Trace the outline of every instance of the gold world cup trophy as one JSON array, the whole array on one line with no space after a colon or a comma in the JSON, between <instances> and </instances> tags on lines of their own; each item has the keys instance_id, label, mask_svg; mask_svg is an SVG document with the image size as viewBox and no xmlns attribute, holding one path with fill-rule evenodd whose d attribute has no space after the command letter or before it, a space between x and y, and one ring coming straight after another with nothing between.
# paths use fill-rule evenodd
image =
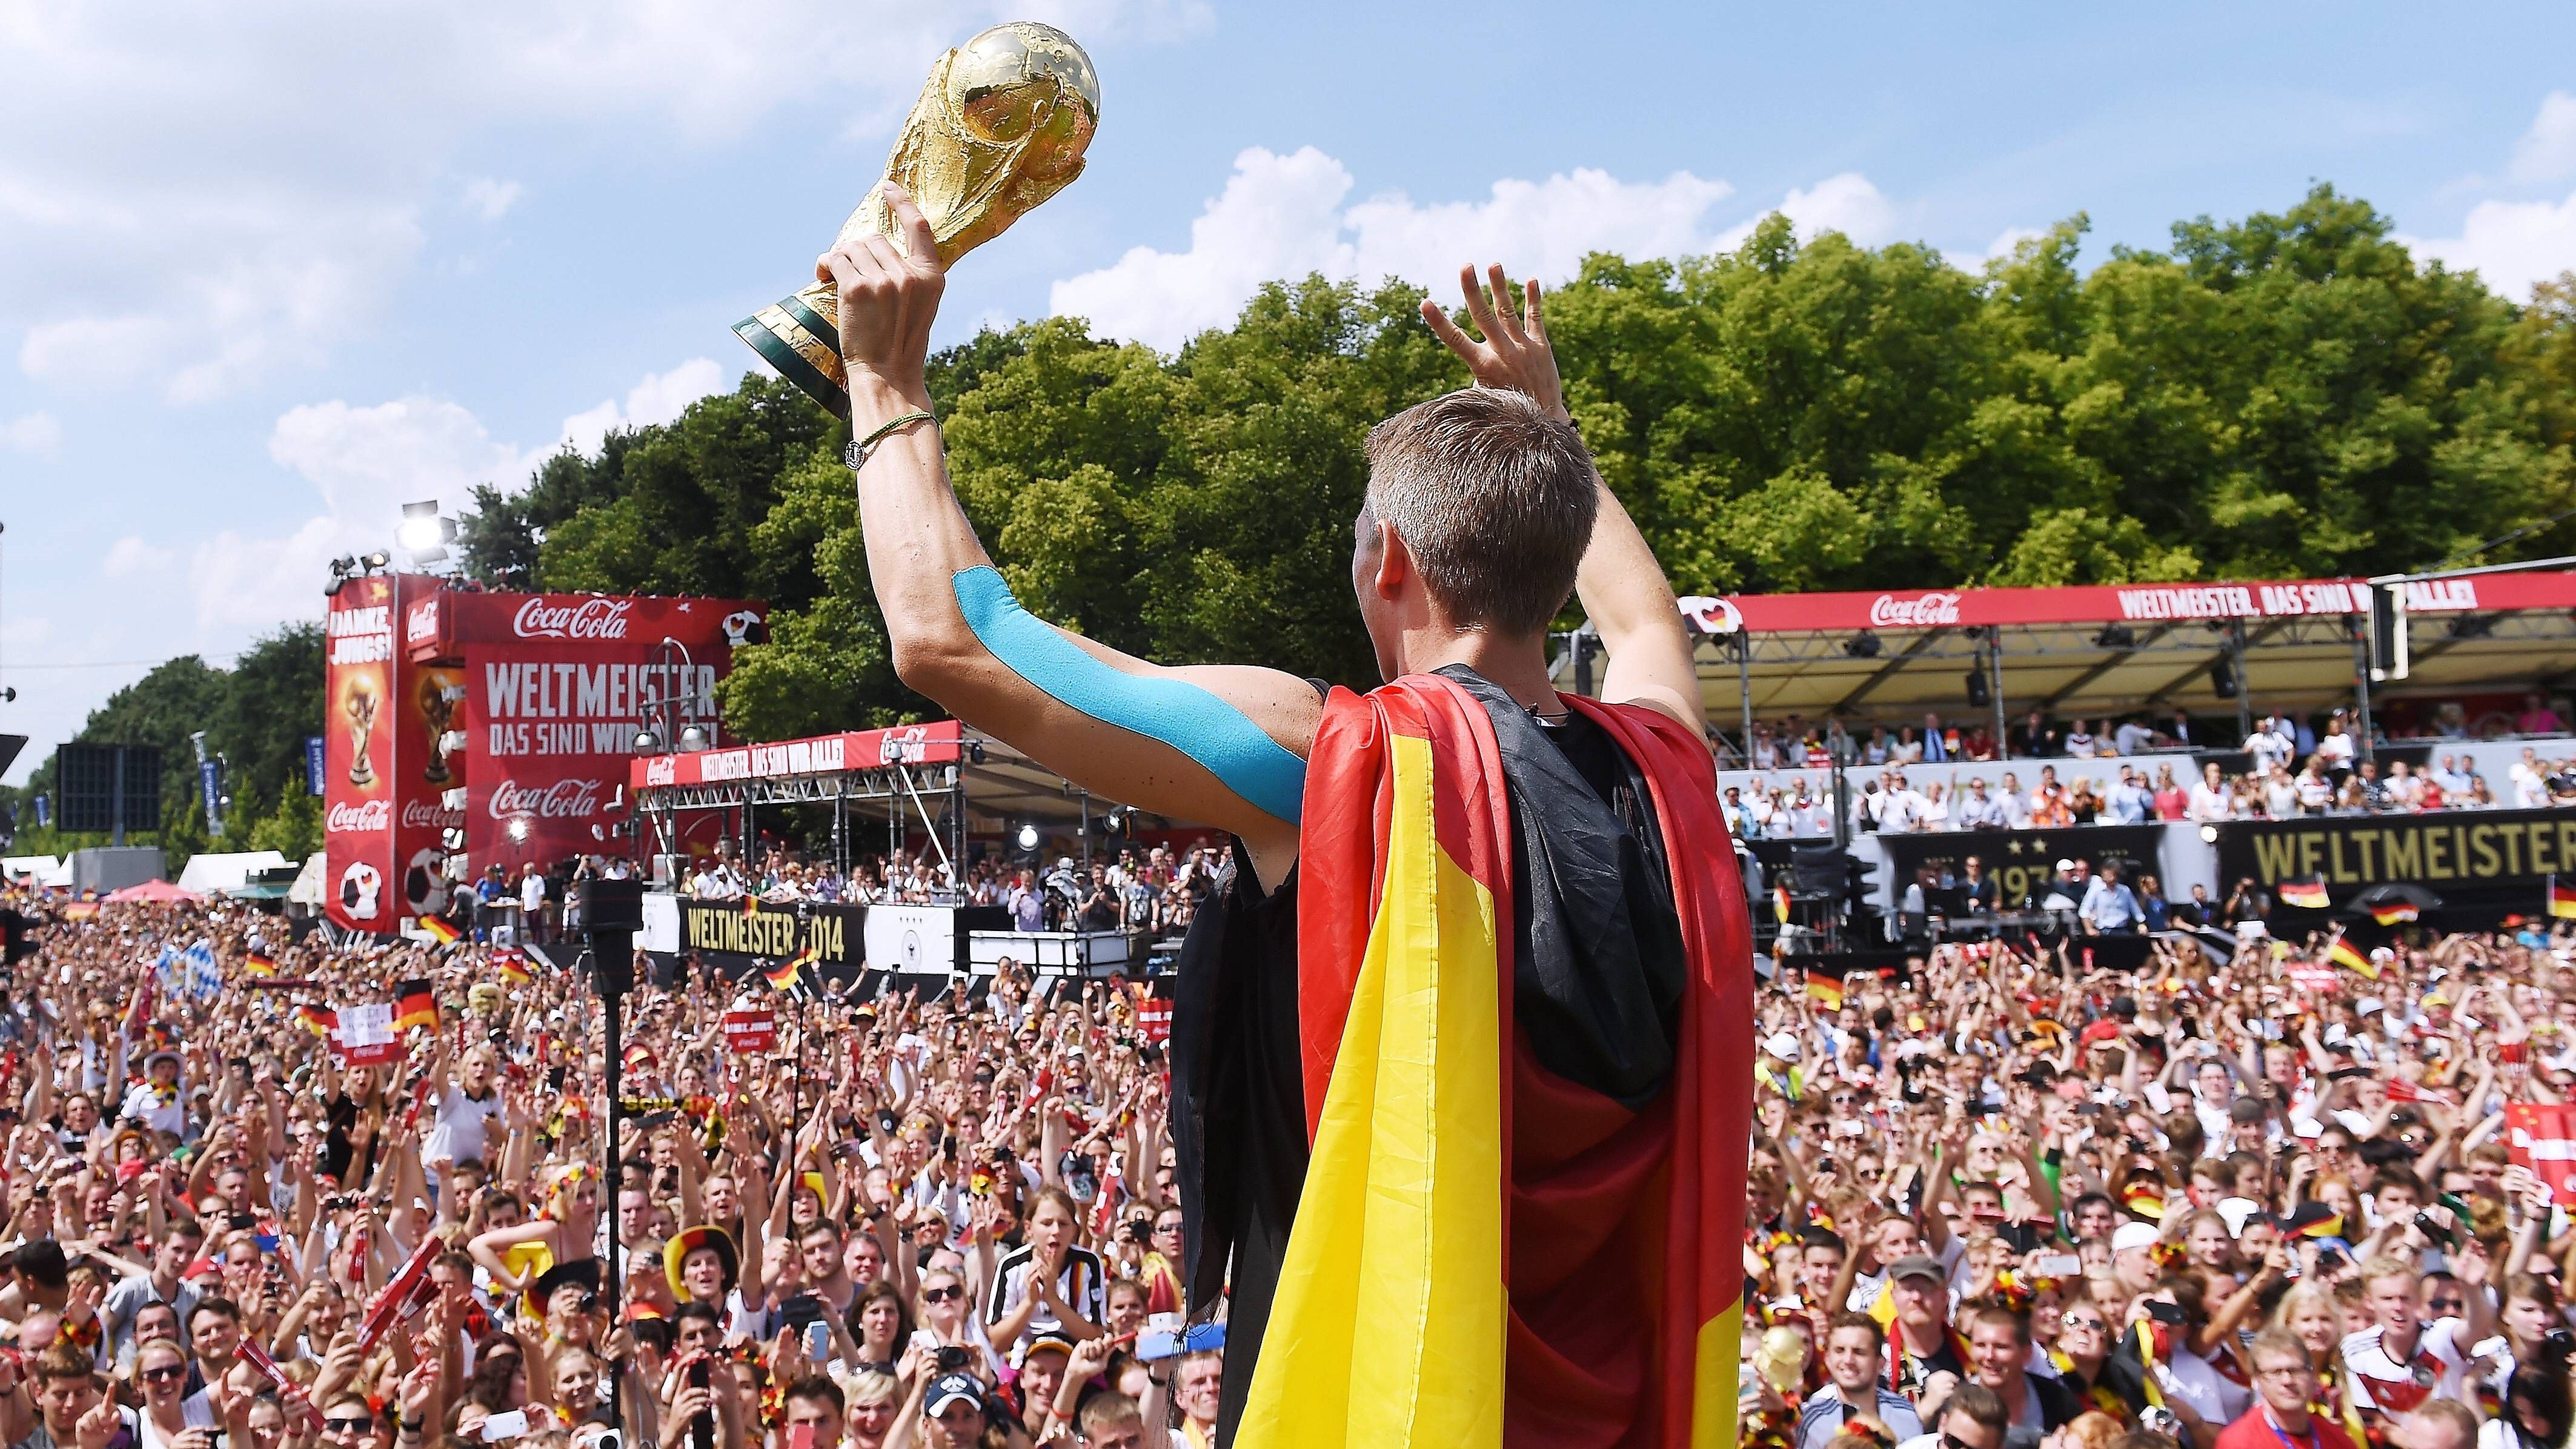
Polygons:
<instances>
[{"instance_id":1,"label":"gold world cup trophy","mask_svg":"<svg viewBox=\"0 0 2576 1449\"><path fill-rule=\"evenodd\" d=\"M938 59L891 152L884 176L908 190L933 230L943 266L1002 232L1079 176L1099 116L1099 86L1089 57L1068 35L1041 23L1011 22L989 28ZM831 284L819 282L737 324L733 329L782 375L839 417L850 409L838 337L837 296ZM873 187L835 242L876 232L904 245L892 213Z\"/></svg>"},{"instance_id":2,"label":"gold world cup trophy","mask_svg":"<svg viewBox=\"0 0 2576 1449\"><path fill-rule=\"evenodd\" d=\"M353 673L344 687L342 709L348 721L352 748L352 760L348 777L351 784L362 789L374 785L376 777L369 758L368 747L381 704L380 686L371 670Z\"/></svg>"}]
</instances>

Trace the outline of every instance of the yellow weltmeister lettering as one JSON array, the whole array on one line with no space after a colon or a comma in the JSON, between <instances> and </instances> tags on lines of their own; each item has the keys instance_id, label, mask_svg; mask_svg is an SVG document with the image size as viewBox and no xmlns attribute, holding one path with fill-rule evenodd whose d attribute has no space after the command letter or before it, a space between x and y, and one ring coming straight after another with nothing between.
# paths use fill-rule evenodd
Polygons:
<instances>
[{"instance_id":1,"label":"yellow weltmeister lettering","mask_svg":"<svg viewBox=\"0 0 2576 1449\"><path fill-rule=\"evenodd\" d=\"M2391 879L2413 879L2421 876L2421 831L2411 827L2389 831L2384 844L2384 864L2386 875Z\"/></svg>"},{"instance_id":2,"label":"yellow weltmeister lettering","mask_svg":"<svg viewBox=\"0 0 2576 1449\"><path fill-rule=\"evenodd\" d=\"M2505 860L2504 873L2508 875L2523 875L2522 858L2523 832L2508 826L2500 832Z\"/></svg>"},{"instance_id":3,"label":"yellow weltmeister lettering","mask_svg":"<svg viewBox=\"0 0 2576 1449\"><path fill-rule=\"evenodd\" d=\"M2451 878L2450 851L2452 843L2452 831L2445 828L2436 828L2426 832L2424 877L2433 880L2445 880Z\"/></svg>"},{"instance_id":4,"label":"yellow weltmeister lettering","mask_svg":"<svg viewBox=\"0 0 2576 1449\"><path fill-rule=\"evenodd\" d=\"M2305 832L2298 837L2300 866L2296 874L2301 878L2314 878L2323 872L2321 858L2323 837L2320 832Z\"/></svg>"},{"instance_id":5,"label":"yellow weltmeister lettering","mask_svg":"<svg viewBox=\"0 0 2576 1449\"><path fill-rule=\"evenodd\" d=\"M2501 872L2502 858L2494 842L2496 831L2492 825L2481 825L2472 830L2470 840L2473 862L2465 872L2475 877L2493 877Z\"/></svg>"},{"instance_id":6,"label":"yellow weltmeister lettering","mask_svg":"<svg viewBox=\"0 0 2576 1449\"><path fill-rule=\"evenodd\" d=\"M2380 876L2375 864L2381 837L2380 831L2364 831L2355 833L2355 844L2360 860L2359 875L2362 880L2375 880Z\"/></svg>"},{"instance_id":7,"label":"yellow weltmeister lettering","mask_svg":"<svg viewBox=\"0 0 2576 1449\"><path fill-rule=\"evenodd\" d=\"M2356 878L2344 859L2344 837L2340 834L2329 834L2325 841L2329 860L2328 874L2336 883L2352 883Z\"/></svg>"},{"instance_id":8,"label":"yellow weltmeister lettering","mask_svg":"<svg viewBox=\"0 0 2576 1449\"><path fill-rule=\"evenodd\" d=\"M2297 877L2300 873L2297 867L2298 839L2286 832L2278 833L2257 833L2253 840L2259 878L2262 884L2269 886L2283 880Z\"/></svg>"}]
</instances>

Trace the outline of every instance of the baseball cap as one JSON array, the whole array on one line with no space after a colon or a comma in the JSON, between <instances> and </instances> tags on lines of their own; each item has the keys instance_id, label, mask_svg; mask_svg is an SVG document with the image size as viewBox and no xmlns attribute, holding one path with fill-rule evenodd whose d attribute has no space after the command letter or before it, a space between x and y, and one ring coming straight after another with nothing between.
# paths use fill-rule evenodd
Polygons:
<instances>
[{"instance_id":1,"label":"baseball cap","mask_svg":"<svg viewBox=\"0 0 2576 1449\"><path fill-rule=\"evenodd\" d=\"M1799 1043L1795 1036L1787 1032L1778 1032L1764 1041L1763 1051L1784 1061L1796 1061L1799 1057Z\"/></svg>"},{"instance_id":2,"label":"baseball cap","mask_svg":"<svg viewBox=\"0 0 2576 1449\"><path fill-rule=\"evenodd\" d=\"M2116 1253L2152 1248L2160 1239L2161 1234L2157 1225L2141 1222L2130 1222L2117 1227L2112 1238L2112 1251Z\"/></svg>"},{"instance_id":3,"label":"baseball cap","mask_svg":"<svg viewBox=\"0 0 2576 1449\"><path fill-rule=\"evenodd\" d=\"M1018 1352L1016 1363L1023 1366L1037 1353L1052 1350L1070 1355L1074 1350L1074 1342L1071 1337L1058 1329L1041 1329L1034 1332Z\"/></svg>"},{"instance_id":4,"label":"baseball cap","mask_svg":"<svg viewBox=\"0 0 2576 1449\"><path fill-rule=\"evenodd\" d=\"M1891 1283L1911 1277L1929 1277L1946 1283L1947 1275L1938 1261L1929 1255L1914 1254L1900 1258L1889 1266L1888 1278Z\"/></svg>"},{"instance_id":5,"label":"baseball cap","mask_svg":"<svg viewBox=\"0 0 2576 1449\"><path fill-rule=\"evenodd\" d=\"M983 1403L982 1383L972 1375L960 1372L941 1375L933 1380L925 1400L925 1414L936 1418L954 1403L964 1402L981 1407Z\"/></svg>"}]
</instances>

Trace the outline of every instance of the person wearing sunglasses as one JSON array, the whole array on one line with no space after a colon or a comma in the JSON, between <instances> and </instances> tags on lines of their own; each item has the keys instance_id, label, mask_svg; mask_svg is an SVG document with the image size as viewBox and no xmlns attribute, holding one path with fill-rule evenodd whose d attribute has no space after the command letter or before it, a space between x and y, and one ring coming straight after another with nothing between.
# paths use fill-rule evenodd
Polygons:
<instances>
[{"instance_id":1,"label":"person wearing sunglasses","mask_svg":"<svg viewBox=\"0 0 2576 1449\"><path fill-rule=\"evenodd\" d=\"M322 1449L371 1449L380 1442L379 1423L367 1399L353 1394L340 1394L332 1397L322 1408Z\"/></svg>"},{"instance_id":2,"label":"person wearing sunglasses","mask_svg":"<svg viewBox=\"0 0 2576 1449\"><path fill-rule=\"evenodd\" d=\"M136 1376L143 1400L139 1426L140 1449L212 1449L216 1417L204 1398L191 1398L186 1391L189 1369L187 1355L174 1339L157 1339L143 1345L136 1355Z\"/></svg>"},{"instance_id":3,"label":"person wearing sunglasses","mask_svg":"<svg viewBox=\"0 0 2576 1449\"><path fill-rule=\"evenodd\" d=\"M2002 1400L1982 1385L1972 1382L1960 1384L1938 1408L1935 1430L1901 1442L1898 1449L2003 1449L2010 1422Z\"/></svg>"},{"instance_id":4,"label":"person wearing sunglasses","mask_svg":"<svg viewBox=\"0 0 2576 1449\"><path fill-rule=\"evenodd\" d=\"M2083 1402L2123 1420L2133 1419L2146 1404L2143 1369L2135 1354L2116 1353L2111 1321L2101 1307L2081 1298L2064 1308L2059 1316L2057 1340L2048 1355L2062 1385Z\"/></svg>"}]
</instances>

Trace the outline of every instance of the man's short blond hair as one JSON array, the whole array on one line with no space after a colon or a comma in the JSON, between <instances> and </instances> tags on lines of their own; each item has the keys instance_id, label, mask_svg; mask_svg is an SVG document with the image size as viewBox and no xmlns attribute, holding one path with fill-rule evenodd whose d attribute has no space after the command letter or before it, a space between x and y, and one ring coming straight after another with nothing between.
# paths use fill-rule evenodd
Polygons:
<instances>
[{"instance_id":1,"label":"man's short blond hair","mask_svg":"<svg viewBox=\"0 0 2576 1449\"><path fill-rule=\"evenodd\" d=\"M1365 517L1390 523L1411 552L1429 595L1450 613L1452 623L1518 637L1543 632L1573 591L1577 566L1591 538L1598 500L1591 459L1575 429L1549 417L1531 397L1515 391L1471 387L1421 403L1376 426L1366 440L1370 467Z\"/></svg>"}]
</instances>

